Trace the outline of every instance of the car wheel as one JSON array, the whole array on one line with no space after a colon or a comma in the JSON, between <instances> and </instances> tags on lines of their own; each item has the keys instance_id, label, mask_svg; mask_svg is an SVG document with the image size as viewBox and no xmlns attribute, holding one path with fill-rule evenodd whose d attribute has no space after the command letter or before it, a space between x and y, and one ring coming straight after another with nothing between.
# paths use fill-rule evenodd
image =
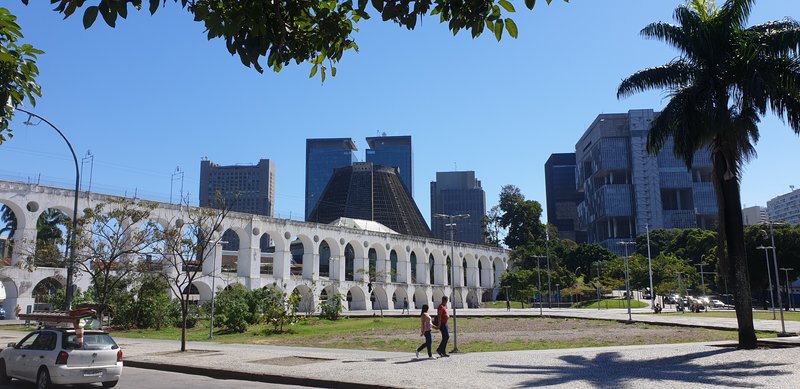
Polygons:
<instances>
[{"instance_id":1,"label":"car wheel","mask_svg":"<svg viewBox=\"0 0 800 389\"><path fill-rule=\"evenodd\" d=\"M116 381L110 381L102 382L102 386L107 388L111 388L116 386L118 382L118 381L114 380Z\"/></svg>"},{"instance_id":2,"label":"car wheel","mask_svg":"<svg viewBox=\"0 0 800 389\"><path fill-rule=\"evenodd\" d=\"M36 386L37 384L37 389L51 389L53 386L50 379L49 373L46 368L42 367L39 371L37 375Z\"/></svg>"},{"instance_id":3,"label":"car wheel","mask_svg":"<svg viewBox=\"0 0 800 389\"><path fill-rule=\"evenodd\" d=\"M0 360L0 383L5 384L7 384L11 381L11 377L8 376L6 372L6 368L4 360Z\"/></svg>"}]
</instances>

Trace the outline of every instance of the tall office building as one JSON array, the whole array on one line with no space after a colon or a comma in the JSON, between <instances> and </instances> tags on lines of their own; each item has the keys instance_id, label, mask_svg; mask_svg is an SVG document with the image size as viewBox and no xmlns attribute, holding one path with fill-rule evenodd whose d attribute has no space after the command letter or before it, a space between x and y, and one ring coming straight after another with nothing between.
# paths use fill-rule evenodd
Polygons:
<instances>
[{"instance_id":1,"label":"tall office building","mask_svg":"<svg viewBox=\"0 0 800 389\"><path fill-rule=\"evenodd\" d=\"M319 200L335 169L351 166L357 160L354 152L358 149L351 138L327 138L325 139L306 139L306 148L305 219L309 221L309 216Z\"/></svg>"},{"instance_id":2,"label":"tall office building","mask_svg":"<svg viewBox=\"0 0 800 389\"><path fill-rule=\"evenodd\" d=\"M657 114L651 110L632 110L626 113L599 115L589 127L576 145L577 181L584 197L578 207L578 217L582 228L586 228L589 242L598 243L618 253L623 249L616 243L628 240L645 233L646 229L697 228L715 228L718 219L716 197L711 179L712 165L708 149L695 153L692 169L688 170L684 162L673 155L674 142L669 139L657 156L650 155L646 150L647 137L652 121Z\"/></svg>"},{"instance_id":3,"label":"tall office building","mask_svg":"<svg viewBox=\"0 0 800 389\"><path fill-rule=\"evenodd\" d=\"M425 237L431 237L430 230L412 198L407 193L396 168L381 166L368 163L355 163L351 166L336 169L317 204L308 217L309 222L330 223L340 218L371 220L379 223L401 234Z\"/></svg>"},{"instance_id":4,"label":"tall office building","mask_svg":"<svg viewBox=\"0 0 800 389\"><path fill-rule=\"evenodd\" d=\"M413 158L411 140L411 136L385 136L365 138L369 147L366 151L366 162L370 162L379 165L398 168L401 180L406 187L408 194L413 198Z\"/></svg>"},{"instance_id":5,"label":"tall office building","mask_svg":"<svg viewBox=\"0 0 800 389\"><path fill-rule=\"evenodd\" d=\"M750 207L742 208L743 222L743 226L750 226L766 222L768 218L767 208L760 206L754 206Z\"/></svg>"},{"instance_id":6,"label":"tall office building","mask_svg":"<svg viewBox=\"0 0 800 389\"><path fill-rule=\"evenodd\" d=\"M485 244L485 239L483 235L482 220L486 213L485 193L481 186L481 182L475 178L475 171L456 171L452 172L436 172L436 181L431 182L431 222L433 236L440 239L450 240L450 232L445 225L448 221L444 219L433 217L437 214L452 215L469 214L468 218L455 221L456 227L454 239L458 241L479 244Z\"/></svg>"},{"instance_id":7,"label":"tall office building","mask_svg":"<svg viewBox=\"0 0 800 389\"><path fill-rule=\"evenodd\" d=\"M586 231L580 230L577 211L578 205L583 199L583 194L577 190L576 179L576 153L555 153L550 156L545 164L545 177L547 204L547 213L548 223L556 227L560 238L567 239L580 243L586 242Z\"/></svg>"},{"instance_id":8,"label":"tall office building","mask_svg":"<svg viewBox=\"0 0 800 389\"><path fill-rule=\"evenodd\" d=\"M200 207L216 207L215 202L218 194L231 211L262 215L273 216L274 212L275 186L275 163L267 159L262 159L255 165L234 165L222 166L205 159L201 161L200 174Z\"/></svg>"},{"instance_id":9,"label":"tall office building","mask_svg":"<svg viewBox=\"0 0 800 389\"><path fill-rule=\"evenodd\" d=\"M767 202L768 213L770 221L781 222L785 222L794 225L800 225L800 189L794 189L792 186L792 191L783 195L773 198Z\"/></svg>"}]
</instances>

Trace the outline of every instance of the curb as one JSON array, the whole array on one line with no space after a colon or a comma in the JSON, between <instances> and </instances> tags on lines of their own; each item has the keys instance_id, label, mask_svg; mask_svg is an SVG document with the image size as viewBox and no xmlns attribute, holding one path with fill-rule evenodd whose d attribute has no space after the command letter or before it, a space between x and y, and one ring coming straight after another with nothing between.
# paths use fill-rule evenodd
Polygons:
<instances>
[{"instance_id":1,"label":"curb","mask_svg":"<svg viewBox=\"0 0 800 389\"><path fill-rule=\"evenodd\" d=\"M332 388L337 389L341 388L368 389L372 388L385 389L398 389L399 387L376 384L366 384L327 380L323 379L307 378L270 374L243 372L201 367L179 365L151 362L131 360L125 360L124 365L129 367L172 372L186 374L206 376L211 378L259 382L288 385L303 386L321 388Z\"/></svg>"}]
</instances>

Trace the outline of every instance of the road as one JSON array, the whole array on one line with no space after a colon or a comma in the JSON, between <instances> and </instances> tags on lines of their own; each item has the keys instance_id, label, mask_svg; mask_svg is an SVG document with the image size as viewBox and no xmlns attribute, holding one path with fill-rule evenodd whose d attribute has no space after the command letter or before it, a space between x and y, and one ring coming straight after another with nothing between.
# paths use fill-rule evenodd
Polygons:
<instances>
[{"instance_id":1,"label":"road","mask_svg":"<svg viewBox=\"0 0 800 389\"><path fill-rule=\"evenodd\" d=\"M186 388L197 389L239 389L243 388L254 389L309 389L306 387L282 385L236 380L219 380L203 376L176 373L125 367L119 383L115 388L122 389ZM35 389L35 384L12 380L10 385L0 385L1 389ZM102 388L101 384L93 385L71 386L75 388Z\"/></svg>"}]
</instances>

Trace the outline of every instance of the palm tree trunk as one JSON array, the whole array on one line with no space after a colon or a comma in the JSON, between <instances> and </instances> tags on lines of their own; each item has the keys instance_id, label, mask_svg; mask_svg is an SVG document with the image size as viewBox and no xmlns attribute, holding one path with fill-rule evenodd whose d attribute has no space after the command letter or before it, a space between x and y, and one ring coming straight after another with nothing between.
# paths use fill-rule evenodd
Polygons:
<instances>
[{"instance_id":1,"label":"palm tree trunk","mask_svg":"<svg viewBox=\"0 0 800 389\"><path fill-rule=\"evenodd\" d=\"M757 344L754 328L749 274L744 241L744 228L742 220L740 189L738 179L734 174L726 178L726 174L729 170L728 166L735 166L736 162L727 160L724 152L717 150L713 152L714 173L713 178L718 200L720 231L720 243L724 243L724 250L719 251L723 254L721 260L726 262L727 275L728 279L733 280L733 291L738 328L739 341L738 348L743 349L754 349Z\"/></svg>"}]
</instances>

